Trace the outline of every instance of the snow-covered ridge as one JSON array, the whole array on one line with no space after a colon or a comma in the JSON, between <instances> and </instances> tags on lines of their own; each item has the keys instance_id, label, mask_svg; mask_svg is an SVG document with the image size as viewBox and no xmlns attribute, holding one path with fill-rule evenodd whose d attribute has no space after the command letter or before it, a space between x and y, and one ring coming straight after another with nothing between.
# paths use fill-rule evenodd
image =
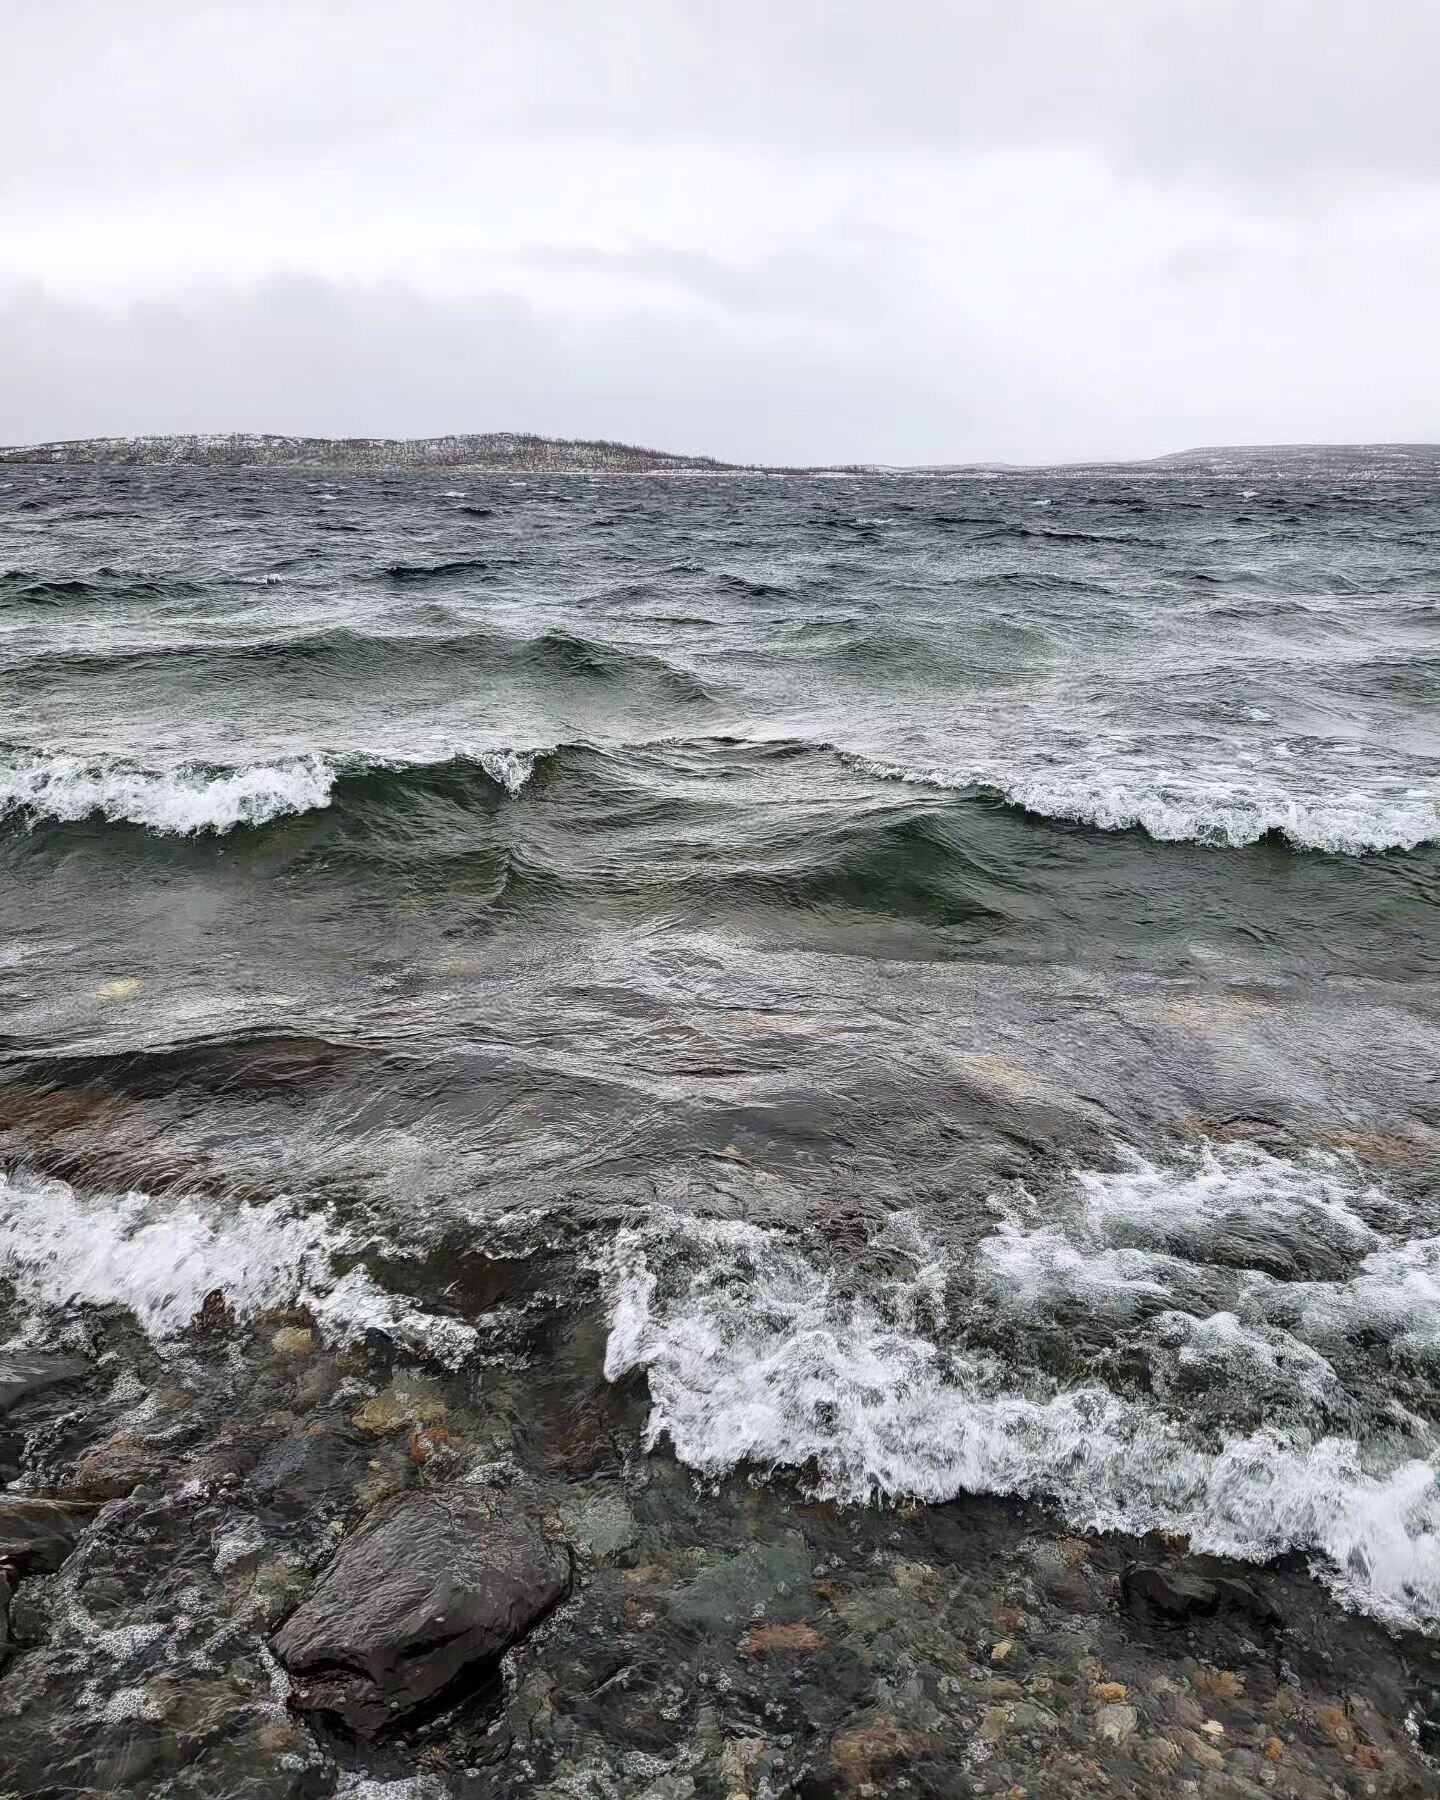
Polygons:
<instances>
[{"instance_id":1,"label":"snow-covered ridge","mask_svg":"<svg viewBox=\"0 0 1440 1800\"><path fill-rule=\"evenodd\" d=\"M606 440L571 440L526 433L494 432L407 439L367 437L332 438L244 432L97 437L0 448L0 464L106 464L403 470L460 468L503 473L732 473L1004 478L1147 478L1152 477L1342 479L1440 479L1440 444L1270 445L1203 448L1132 461L1031 465L979 462L914 466L872 463L783 467L731 463L705 455L668 452Z\"/></svg>"},{"instance_id":2,"label":"snow-covered ridge","mask_svg":"<svg viewBox=\"0 0 1440 1800\"><path fill-rule=\"evenodd\" d=\"M697 472L730 470L737 466L706 457L672 453L610 441L554 439L532 434L500 432L411 439L306 437L248 433L110 437L59 441L0 449L0 463L61 464L187 465L233 467L395 469L475 469L499 472Z\"/></svg>"}]
</instances>

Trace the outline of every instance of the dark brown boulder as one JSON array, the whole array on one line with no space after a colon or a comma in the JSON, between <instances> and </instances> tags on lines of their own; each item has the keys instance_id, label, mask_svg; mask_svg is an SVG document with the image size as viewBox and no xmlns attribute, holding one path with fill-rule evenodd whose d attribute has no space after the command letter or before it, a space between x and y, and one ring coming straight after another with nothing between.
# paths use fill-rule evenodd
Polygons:
<instances>
[{"instance_id":1,"label":"dark brown boulder","mask_svg":"<svg viewBox=\"0 0 1440 1800\"><path fill-rule=\"evenodd\" d=\"M454 1488L412 1491L380 1506L344 1544L275 1639L275 1650L294 1680L294 1703L303 1710L329 1713L355 1733L368 1737L403 1722L440 1699L466 1674L481 1675L563 1598L571 1582L569 1557L475 1490Z\"/></svg>"}]
</instances>

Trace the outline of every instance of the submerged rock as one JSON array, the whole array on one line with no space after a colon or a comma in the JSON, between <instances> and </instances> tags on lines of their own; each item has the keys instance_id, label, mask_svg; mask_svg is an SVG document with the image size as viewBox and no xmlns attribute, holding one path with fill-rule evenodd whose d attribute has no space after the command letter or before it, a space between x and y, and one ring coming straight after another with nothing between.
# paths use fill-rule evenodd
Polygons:
<instances>
[{"instance_id":1,"label":"submerged rock","mask_svg":"<svg viewBox=\"0 0 1440 1800\"><path fill-rule=\"evenodd\" d=\"M0 1577L6 1567L18 1574L50 1573L59 1568L96 1509L91 1505L31 1496L0 1494Z\"/></svg>"},{"instance_id":2,"label":"submerged rock","mask_svg":"<svg viewBox=\"0 0 1440 1800\"><path fill-rule=\"evenodd\" d=\"M775 1542L751 1547L702 1571L683 1589L671 1605L671 1617L678 1622L706 1632L731 1633L752 1622L789 1623L804 1620L816 1606L811 1574L811 1558L804 1539L797 1531L787 1531Z\"/></svg>"},{"instance_id":3,"label":"submerged rock","mask_svg":"<svg viewBox=\"0 0 1440 1800\"><path fill-rule=\"evenodd\" d=\"M0 1417L6 1416L19 1404L53 1387L79 1379L88 1373L89 1364L77 1358L51 1355L38 1355L17 1351L0 1352Z\"/></svg>"},{"instance_id":4,"label":"submerged rock","mask_svg":"<svg viewBox=\"0 0 1440 1800\"><path fill-rule=\"evenodd\" d=\"M1274 1607L1256 1587L1244 1579L1197 1574L1178 1567L1142 1565L1128 1567L1120 1577L1126 1606L1141 1621L1177 1623L1229 1609L1240 1611L1263 1623L1275 1617Z\"/></svg>"},{"instance_id":5,"label":"submerged rock","mask_svg":"<svg viewBox=\"0 0 1440 1800\"><path fill-rule=\"evenodd\" d=\"M446 1694L461 1675L487 1669L563 1598L570 1584L569 1558L520 1521L495 1515L476 1491L417 1490L382 1505L346 1542L275 1639L276 1652L295 1680L294 1702L304 1710L328 1713L362 1737L402 1723Z\"/></svg>"}]
</instances>

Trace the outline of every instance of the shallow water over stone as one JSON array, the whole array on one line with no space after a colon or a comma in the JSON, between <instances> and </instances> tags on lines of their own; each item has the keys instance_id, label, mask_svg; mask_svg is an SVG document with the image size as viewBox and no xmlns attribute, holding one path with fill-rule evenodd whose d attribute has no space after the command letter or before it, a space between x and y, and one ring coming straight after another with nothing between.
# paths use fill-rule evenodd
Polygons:
<instances>
[{"instance_id":1,"label":"shallow water over stone","mask_svg":"<svg viewBox=\"0 0 1440 1800\"><path fill-rule=\"evenodd\" d=\"M464 497L419 478L12 471L0 507L4 943L0 1105L1 1793L703 1800L853 1793L1431 1794L1440 1724L1440 1237L1434 593L1440 567L1425 493L1399 484L1234 494L1219 482L685 482L486 479Z\"/></svg>"}]
</instances>

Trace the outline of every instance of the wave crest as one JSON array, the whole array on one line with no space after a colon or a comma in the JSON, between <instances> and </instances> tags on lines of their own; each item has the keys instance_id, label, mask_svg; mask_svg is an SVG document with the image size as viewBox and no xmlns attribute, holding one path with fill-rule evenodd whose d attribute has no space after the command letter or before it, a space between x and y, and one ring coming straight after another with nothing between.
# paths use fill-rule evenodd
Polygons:
<instances>
[{"instance_id":1,"label":"wave crest","mask_svg":"<svg viewBox=\"0 0 1440 1800\"><path fill-rule=\"evenodd\" d=\"M983 791L1036 816L1071 821L1107 831L1141 830L1159 842L1187 841L1226 848L1251 846L1273 833L1300 849L1355 856L1393 850L1410 850L1440 838L1440 800L1413 788L1385 794L1355 792L1308 798L1290 797L1277 788L1244 790L1238 782L1218 781L1212 785L1188 777L1163 773L1125 776L1099 768L1010 772L990 764L957 770L854 755L845 760L878 778L941 789Z\"/></svg>"},{"instance_id":2,"label":"wave crest","mask_svg":"<svg viewBox=\"0 0 1440 1800\"><path fill-rule=\"evenodd\" d=\"M14 751L0 761L0 821L17 816L32 826L47 822L73 825L93 818L135 826L163 836L223 835L237 829L262 827L284 817L324 810L333 805L340 782L374 773L421 773L471 764L512 798L518 796L551 746L530 749L496 748L426 760L376 757L333 757L318 753L227 767L191 762L156 769L131 761Z\"/></svg>"},{"instance_id":3,"label":"wave crest","mask_svg":"<svg viewBox=\"0 0 1440 1800\"><path fill-rule=\"evenodd\" d=\"M44 820L74 824L96 815L114 823L129 823L163 835L223 834L241 826L260 826L282 816L328 807L338 771L322 757L314 755L227 769L192 763L157 770L129 762L86 759L75 755L31 755L0 765L0 819L20 813L32 823Z\"/></svg>"}]
</instances>

